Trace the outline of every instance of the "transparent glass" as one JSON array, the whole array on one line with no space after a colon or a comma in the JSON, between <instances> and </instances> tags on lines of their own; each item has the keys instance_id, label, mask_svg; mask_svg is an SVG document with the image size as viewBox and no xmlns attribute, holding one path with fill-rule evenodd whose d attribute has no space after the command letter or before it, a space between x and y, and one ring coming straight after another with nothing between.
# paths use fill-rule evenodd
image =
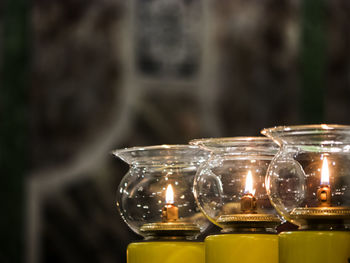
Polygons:
<instances>
[{"instance_id":1,"label":"transparent glass","mask_svg":"<svg viewBox=\"0 0 350 263\"><path fill-rule=\"evenodd\" d=\"M210 221L222 228L224 232L252 230L256 231L258 228L271 230L275 225L280 223L279 218L275 215L277 214L270 202L265 187L265 177L267 169L271 160L278 150L278 145L271 140L263 137L235 137L231 138L219 138L192 140L190 144L199 146L212 152L211 157L199 169L195 178L194 187L194 193L198 205ZM249 203L249 197L255 197L256 204ZM257 207L249 209L250 205ZM248 209L243 208L248 204ZM245 197L248 203L244 203Z\"/></svg>"},{"instance_id":2,"label":"transparent glass","mask_svg":"<svg viewBox=\"0 0 350 263\"><path fill-rule=\"evenodd\" d=\"M112 152L117 156L130 165L130 169L120 183L117 194L117 206L122 217L126 223L134 232L145 237L155 235L150 227L157 226L158 235L176 235L181 232L174 229L189 225L196 226L184 234L190 238L194 238L208 227L209 223L201 213L196 204L192 190L194 178L199 165L208 158L209 153L195 146L185 145L163 145L159 146L137 147L118 150ZM161 213L169 202L178 209L178 218L175 224L169 225L173 227L172 231L165 231L167 224L163 225L164 217ZM171 184L172 192L172 196L170 200L166 200L166 191Z\"/></svg>"},{"instance_id":3,"label":"transparent glass","mask_svg":"<svg viewBox=\"0 0 350 263\"><path fill-rule=\"evenodd\" d=\"M306 125L302 126L279 127L264 129L261 133L276 141L281 147L278 153L271 162L266 182L267 191L273 204L279 213L287 220L304 228L341 228L349 226L350 210L350 126L332 125Z\"/></svg>"}]
</instances>

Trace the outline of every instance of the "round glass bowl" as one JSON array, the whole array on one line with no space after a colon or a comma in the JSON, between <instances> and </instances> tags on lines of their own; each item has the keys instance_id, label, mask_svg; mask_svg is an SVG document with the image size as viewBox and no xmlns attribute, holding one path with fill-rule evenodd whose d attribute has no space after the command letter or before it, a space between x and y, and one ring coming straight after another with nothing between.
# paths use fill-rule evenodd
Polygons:
<instances>
[{"instance_id":1,"label":"round glass bowl","mask_svg":"<svg viewBox=\"0 0 350 263\"><path fill-rule=\"evenodd\" d=\"M303 229L342 229L349 226L350 216L350 126L332 125L306 125L302 126L279 127L264 129L261 133L276 141L281 147L278 153L271 162L268 172L266 183L268 193L273 204L280 214L289 221L298 225Z\"/></svg>"},{"instance_id":2,"label":"round glass bowl","mask_svg":"<svg viewBox=\"0 0 350 263\"><path fill-rule=\"evenodd\" d=\"M199 166L202 163L208 158L208 153L196 146L184 145L163 145L159 146L137 147L117 150L112 153L117 156L130 165L130 169L120 183L117 194L117 206L122 217L129 227L136 233L149 239L156 238L183 238L192 239L196 237L208 227L209 223L197 207L192 190L193 186L194 177Z\"/></svg>"},{"instance_id":3,"label":"round glass bowl","mask_svg":"<svg viewBox=\"0 0 350 263\"><path fill-rule=\"evenodd\" d=\"M271 160L278 150L278 145L268 138L260 137L234 137L232 138L220 138L192 140L190 144L202 147L212 153L210 158L199 168L195 178L194 187L194 192L198 205L210 221L222 228L224 232L238 231L242 232L259 231L273 231L276 226L280 224L280 220L269 200L265 187L265 178L266 172Z\"/></svg>"}]
</instances>

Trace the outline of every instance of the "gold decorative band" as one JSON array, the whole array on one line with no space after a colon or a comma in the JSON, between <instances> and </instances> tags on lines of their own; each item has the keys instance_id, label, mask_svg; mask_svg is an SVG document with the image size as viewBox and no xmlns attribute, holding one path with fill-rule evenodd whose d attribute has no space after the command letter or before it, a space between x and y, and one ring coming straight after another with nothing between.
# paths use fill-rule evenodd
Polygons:
<instances>
[{"instance_id":1,"label":"gold decorative band","mask_svg":"<svg viewBox=\"0 0 350 263\"><path fill-rule=\"evenodd\" d=\"M232 215L222 215L218 218L217 222L220 223L226 223L245 222L269 222L273 222L280 223L280 219L276 216L271 214L234 214Z\"/></svg>"},{"instance_id":2,"label":"gold decorative band","mask_svg":"<svg viewBox=\"0 0 350 263\"><path fill-rule=\"evenodd\" d=\"M348 207L309 207L305 208L299 207L300 208L295 208L291 213L291 217L293 218L308 219L322 219L320 218L329 219L343 219L350 218L350 208Z\"/></svg>"},{"instance_id":3,"label":"gold decorative band","mask_svg":"<svg viewBox=\"0 0 350 263\"><path fill-rule=\"evenodd\" d=\"M195 224L182 222L161 222L157 223L153 223L145 224L140 228L141 232L151 232L170 231L178 231L183 232L181 231L188 232L198 232L200 231L199 227Z\"/></svg>"}]
</instances>

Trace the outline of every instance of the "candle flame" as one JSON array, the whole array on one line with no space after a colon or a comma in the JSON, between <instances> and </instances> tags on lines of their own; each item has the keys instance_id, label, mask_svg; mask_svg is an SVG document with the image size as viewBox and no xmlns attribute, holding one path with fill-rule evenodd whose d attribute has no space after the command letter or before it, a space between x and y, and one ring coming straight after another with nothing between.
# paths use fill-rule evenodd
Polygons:
<instances>
[{"instance_id":1,"label":"candle flame","mask_svg":"<svg viewBox=\"0 0 350 263\"><path fill-rule=\"evenodd\" d=\"M174 204L174 192L172 187L170 183L167 187L166 191L166 195L165 199L167 204Z\"/></svg>"},{"instance_id":2,"label":"candle flame","mask_svg":"<svg viewBox=\"0 0 350 263\"><path fill-rule=\"evenodd\" d=\"M245 189L244 193L247 194L249 193L253 195L255 194L255 189L253 189L253 179L251 171L248 171L248 173L246 177Z\"/></svg>"},{"instance_id":3,"label":"candle flame","mask_svg":"<svg viewBox=\"0 0 350 263\"><path fill-rule=\"evenodd\" d=\"M329 169L328 164L327 157L324 157L323 162L321 174L321 185L329 185Z\"/></svg>"}]
</instances>

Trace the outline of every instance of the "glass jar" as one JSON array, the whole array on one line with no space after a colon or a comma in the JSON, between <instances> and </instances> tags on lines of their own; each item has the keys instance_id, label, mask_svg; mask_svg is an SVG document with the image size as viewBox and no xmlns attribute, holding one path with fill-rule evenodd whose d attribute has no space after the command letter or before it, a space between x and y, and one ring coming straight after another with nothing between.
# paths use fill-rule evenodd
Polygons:
<instances>
[{"instance_id":1,"label":"glass jar","mask_svg":"<svg viewBox=\"0 0 350 263\"><path fill-rule=\"evenodd\" d=\"M278 153L271 162L266 182L267 191L273 204L279 213L287 220L298 225L303 229L341 229L349 226L350 214L350 126L332 125L307 125L303 126L278 127L264 129L261 133L276 141L281 147Z\"/></svg>"},{"instance_id":2,"label":"glass jar","mask_svg":"<svg viewBox=\"0 0 350 263\"><path fill-rule=\"evenodd\" d=\"M220 138L192 140L190 144L199 146L212 152L211 157L199 169L195 178L194 187L194 194L199 207L209 220L223 229L222 232L228 232L237 231L241 232L262 231L274 231L275 226L279 224L280 220L276 214L277 214L270 202L265 187L265 177L267 169L271 160L278 150L278 145L271 140L263 137L235 137L231 138Z\"/></svg>"},{"instance_id":3,"label":"glass jar","mask_svg":"<svg viewBox=\"0 0 350 263\"><path fill-rule=\"evenodd\" d=\"M147 239L164 238L192 239L196 237L208 227L209 223L197 207L192 190L193 186L194 177L199 166L203 162L208 158L208 153L196 146L184 145L163 145L159 146L137 147L118 150L112 152L117 156L130 165L130 169L120 183L117 194L117 206L122 217L128 226L136 233L143 236Z\"/></svg>"}]
</instances>

